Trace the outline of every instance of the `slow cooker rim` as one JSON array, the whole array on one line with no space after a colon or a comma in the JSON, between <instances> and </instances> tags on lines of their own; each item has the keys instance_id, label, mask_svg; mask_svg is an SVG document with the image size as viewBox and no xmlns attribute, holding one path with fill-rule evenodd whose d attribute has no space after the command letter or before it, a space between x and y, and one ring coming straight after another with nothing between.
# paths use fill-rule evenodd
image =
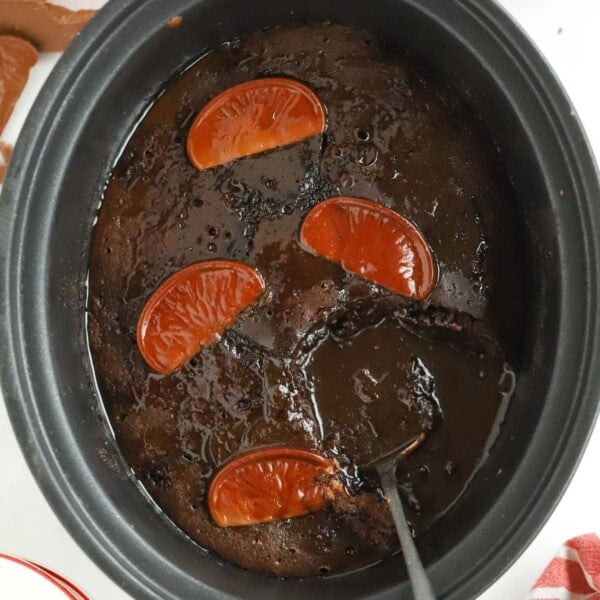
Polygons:
<instances>
[{"instance_id":1,"label":"slow cooker rim","mask_svg":"<svg viewBox=\"0 0 600 600\"><path fill-rule=\"evenodd\" d=\"M19 224L17 207L13 199L29 196L27 190L33 187L40 168L32 149L41 147L51 138L53 115L69 93L69 77L78 77L80 68L94 52L97 42L109 37L115 23L124 21L139 8L137 0L111 2L102 10L93 24L69 49L46 84L31 113L15 150L4 188L0 207L1 259L4 264L3 285L0 291L0 312L4 317L4 327L0 333L4 348L9 351L10 360L2 361L2 387L9 414L27 460L40 486L69 530L86 531L85 549L104 565L118 566L121 576L118 582L132 592L139 590L140 582L131 579L131 574L106 553L108 546L100 545L97 540L98 532L91 527L93 520L83 507L74 508L57 480L49 474L59 466L53 459L52 443L45 435L28 380L24 349L20 347L20 286L10 285L11 275L17 267L24 240L25 219ZM492 3L463 0L460 5L488 21L488 26L505 35L522 62L528 63L530 81L535 80L543 105L554 113L553 123L562 129L556 133L562 139L574 185L579 188L580 210L587 209L587 216L592 216L592 206L581 206L581 199L597 196L600 189L593 157L583 131L561 86L539 53L532 51L531 43L505 13ZM544 524L539 521L539 513L548 514L558 501L585 447L584 443L580 448L568 448L557 464L563 467L557 469L527 517L520 521L512 543L522 550ZM589 436L598 411L596 402L599 383L590 380L589 371L581 368L579 382L579 395L583 398L575 416L571 410L572 433L582 440ZM590 326L585 346L586 363L591 365L598 354L598 310L596 302L599 287L590 285L586 311ZM598 249L592 233L599 217L581 220L589 261L588 270L589 282L594 282L594 265L598 265ZM477 576L469 580L471 592L480 591L484 580L491 581L484 568ZM494 574L506 569L518 556L519 552L503 558L503 565L494 564ZM18 362L14 351L21 348L23 360ZM463 594L466 590L462 579L460 583Z\"/></svg>"}]
</instances>

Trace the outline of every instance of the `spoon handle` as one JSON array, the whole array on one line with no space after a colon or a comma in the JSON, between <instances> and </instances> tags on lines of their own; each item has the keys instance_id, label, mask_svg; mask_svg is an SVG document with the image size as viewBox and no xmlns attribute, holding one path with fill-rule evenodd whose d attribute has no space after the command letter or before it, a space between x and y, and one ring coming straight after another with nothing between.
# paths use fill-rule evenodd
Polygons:
<instances>
[{"instance_id":1,"label":"spoon handle","mask_svg":"<svg viewBox=\"0 0 600 600\"><path fill-rule=\"evenodd\" d=\"M435 600L435 596L418 553L406 519L397 487L396 476L396 461L387 460L378 466L377 469L383 489L388 500L390 509L398 534L414 596L416 600Z\"/></svg>"}]
</instances>

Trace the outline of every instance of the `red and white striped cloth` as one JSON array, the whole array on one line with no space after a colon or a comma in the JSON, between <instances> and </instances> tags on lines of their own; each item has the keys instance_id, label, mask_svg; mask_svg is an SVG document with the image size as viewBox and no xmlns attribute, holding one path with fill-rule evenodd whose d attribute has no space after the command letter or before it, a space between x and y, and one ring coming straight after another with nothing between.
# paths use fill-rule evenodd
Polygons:
<instances>
[{"instance_id":1,"label":"red and white striped cloth","mask_svg":"<svg viewBox=\"0 0 600 600\"><path fill-rule=\"evenodd\" d=\"M536 582L526 600L600 600L600 538L595 534L586 534L569 540L563 545Z\"/></svg>"}]
</instances>

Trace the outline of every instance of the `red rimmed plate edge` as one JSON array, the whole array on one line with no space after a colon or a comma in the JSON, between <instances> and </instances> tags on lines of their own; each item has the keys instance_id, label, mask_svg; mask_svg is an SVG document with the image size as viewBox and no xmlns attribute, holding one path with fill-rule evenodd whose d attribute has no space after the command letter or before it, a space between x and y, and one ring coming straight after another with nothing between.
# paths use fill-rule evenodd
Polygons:
<instances>
[{"instance_id":1,"label":"red rimmed plate edge","mask_svg":"<svg viewBox=\"0 0 600 600\"><path fill-rule=\"evenodd\" d=\"M0 552L0 558L23 565L52 583L55 587L61 591L71 600L91 600L88 596L81 591L78 587L64 577L53 571L47 568L22 558Z\"/></svg>"}]
</instances>

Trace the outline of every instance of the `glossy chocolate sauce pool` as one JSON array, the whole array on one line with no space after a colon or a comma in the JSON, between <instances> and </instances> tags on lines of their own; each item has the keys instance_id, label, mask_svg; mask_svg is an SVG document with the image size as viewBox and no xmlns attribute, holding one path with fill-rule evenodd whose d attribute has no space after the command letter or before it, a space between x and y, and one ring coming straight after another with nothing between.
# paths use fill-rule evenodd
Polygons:
<instances>
[{"instance_id":1,"label":"glossy chocolate sauce pool","mask_svg":"<svg viewBox=\"0 0 600 600\"><path fill-rule=\"evenodd\" d=\"M366 450L373 454L384 445L400 405L426 398L440 404L443 418L420 449L399 466L398 477L410 521L418 535L449 510L486 456L498 430L518 370L522 321L521 246L513 195L492 142L452 85L452 73L437 74L397 48L382 46L366 32L327 24L294 29L274 29L223 45L206 55L168 87L141 120L112 172L92 240L89 299L89 338L100 390L119 445L143 485L171 519L199 544L246 568L280 576L315 576L355 569L380 560L397 549L394 528L375 477L358 468ZM338 195L368 198L398 212L418 226L435 255L440 276L430 297L419 302L399 296L344 271L340 266L302 251L298 243L298 230L306 213L322 200ZM222 337L170 375L158 375L145 364L136 345L136 322L148 298L164 279L193 262L220 258L240 261L259 270L268 288L258 303L244 311ZM201 172L186 157L185 140L194 115L214 96L236 84L261 77L290 77L309 85L327 108L327 129L322 136ZM221 465L238 450L280 443L316 450L339 461L350 496L330 508L298 518L245 527L219 528L211 521L206 502L206 488Z\"/></svg>"}]
</instances>

